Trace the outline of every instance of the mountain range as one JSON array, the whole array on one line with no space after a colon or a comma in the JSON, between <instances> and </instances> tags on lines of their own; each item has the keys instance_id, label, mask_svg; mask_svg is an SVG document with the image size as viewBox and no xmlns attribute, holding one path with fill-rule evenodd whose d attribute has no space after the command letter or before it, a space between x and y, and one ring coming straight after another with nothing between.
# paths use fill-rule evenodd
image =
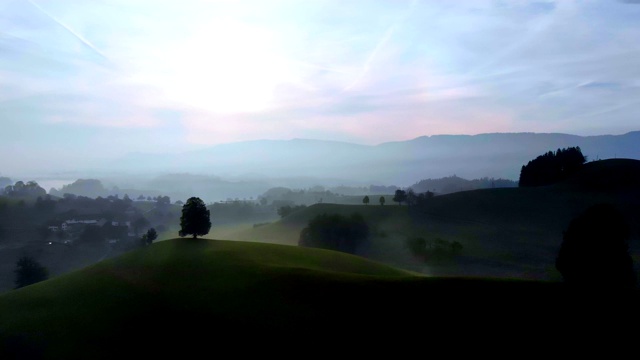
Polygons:
<instances>
[{"instance_id":1,"label":"mountain range","mask_svg":"<svg viewBox=\"0 0 640 360\"><path fill-rule=\"evenodd\" d=\"M491 133L475 135L444 135L422 136L406 141L388 142L377 145L363 145L351 143L306 139L278 140L259 140L216 145L206 149L175 154L158 155L150 154L131 154L109 165L112 170L167 173L176 172L185 172L214 175L227 179L246 180L265 180L271 178L309 178L353 185L360 184L392 184L400 186L408 186L423 179L444 177L454 175L468 179L488 177L518 180L521 167L539 155L562 148L579 146L588 161L611 158L640 159L640 130L620 135L581 136L557 133Z\"/></svg>"}]
</instances>

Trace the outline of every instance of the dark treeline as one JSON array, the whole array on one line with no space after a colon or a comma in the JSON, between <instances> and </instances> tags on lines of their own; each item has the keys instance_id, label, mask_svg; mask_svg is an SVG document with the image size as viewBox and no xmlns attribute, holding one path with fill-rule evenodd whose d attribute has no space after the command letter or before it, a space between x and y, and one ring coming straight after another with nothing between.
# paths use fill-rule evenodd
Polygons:
<instances>
[{"instance_id":1,"label":"dark treeline","mask_svg":"<svg viewBox=\"0 0 640 360\"><path fill-rule=\"evenodd\" d=\"M155 202L146 201L142 202L134 201L128 197L111 196L94 198L65 194L62 198L46 195L33 198L33 194L18 183L18 192L14 186L10 193L0 196L0 247L7 251L0 252L0 272L6 274L16 272L16 286L22 286L43 279L40 265L50 271L53 277L104 259L118 255L140 246L142 236L147 235L144 240L155 239L158 233L167 231L179 225L179 205L171 204L168 197L160 196ZM0 278L0 292L13 287L9 282L7 277ZM19 261L18 255L28 256L27 260Z\"/></svg>"},{"instance_id":2,"label":"dark treeline","mask_svg":"<svg viewBox=\"0 0 640 360\"><path fill-rule=\"evenodd\" d=\"M114 186L109 189L98 179L78 179L70 184L65 185L60 189L51 188L48 194L58 197L62 197L66 194L71 194L79 196L83 196L92 198L114 196L122 196L130 194L132 199L140 201L156 201L158 197L170 198L167 196L162 196L163 191L153 190L124 189Z\"/></svg>"},{"instance_id":3,"label":"dark treeline","mask_svg":"<svg viewBox=\"0 0 640 360\"><path fill-rule=\"evenodd\" d=\"M323 188L318 186L308 189L292 189L284 187L275 187L268 190L266 192L259 196L259 202L264 205L273 205L276 209L284 206L305 205L310 205L318 203L329 203L346 204L354 200L348 198L344 195L335 193L328 190L322 190Z\"/></svg>"},{"instance_id":4,"label":"dark treeline","mask_svg":"<svg viewBox=\"0 0 640 360\"><path fill-rule=\"evenodd\" d=\"M94 198L100 196L104 197L110 195L109 191L105 188L100 180L94 179L79 179L74 182L70 184L64 186L59 190L52 188L49 192L50 195L61 197L66 193L81 196L91 197Z\"/></svg>"},{"instance_id":5,"label":"dark treeline","mask_svg":"<svg viewBox=\"0 0 640 360\"><path fill-rule=\"evenodd\" d=\"M5 196L0 196L0 240L7 240L13 242L32 241L37 240L46 241L98 242L109 239L125 240L129 237L136 237L153 225L161 231L176 224L177 212L170 203L170 199L165 196L157 197L155 202L136 203L126 195L122 198L116 195L95 198L66 194L61 199L49 195L39 196L34 199L31 193L23 190L28 185L18 187L19 191L5 192ZM128 229L111 229L116 222L121 228L125 223ZM30 188L38 188L37 183L33 182ZM91 223L91 227L85 225Z\"/></svg>"},{"instance_id":6,"label":"dark treeline","mask_svg":"<svg viewBox=\"0 0 640 360\"><path fill-rule=\"evenodd\" d=\"M365 245L369 238L369 226L360 214L354 213L349 216L345 216L338 214L327 214L326 213L317 216L310 220L307 226L301 231L298 246L307 247L319 248L339 251L352 254L356 254L361 247Z\"/></svg>"},{"instance_id":7,"label":"dark treeline","mask_svg":"<svg viewBox=\"0 0 640 360\"><path fill-rule=\"evenodd\" d=\"M46 196L46 190L39 186L37 182L33 181L24 182L22 181L18 181L13 185L7 185L2 189L0 191L0 195L4 195L9 197L20 198L35 198L39 196Z\"/></svg>"},{"instance_id":8,"label":"dark treeline","mask_svg":"<svg viewBox=\"0 0 640 360\"><path fill-rule=\"evenodd\" d=\"M445 194L463 191L491 188L517 187L518 185L517 181L499 178L498 179L486 177L482 178L469 180L453 175L453 176L434 179L425 179L418 182L411 186L414 191L420 193L430 191L439 194Z\"/></svg>"},{"instance_id":9,"label":"dark treeline","mask_svg":"<svg viewBox=\"0 0 640 360\"><path fill-rule=\"evenodd\" d=\"M587 159L582 153L580 147L571 147L564 149L559 149L555 152L551 151L539 156L533 160L529 161L527 165L523 165L520 172L519 185L521 187L550 185L566 179L573 174L585 163Z\"/></svg>"},{"instance_id":10,"label":"dark treeline","mask_svg":"<svg viewBox=\"0 0 640 360\"><path fill-rule=\"evenodd\" d=\"M311 205L316 203L359 204L360 200L350 198L354 196L368 196L372 204L381 195L390 195L403 188L396 186L374 185L360 187L340 186L328 188L319 185L306 189L292 189L284 187L274 187L259 196L259 200L265 204L273 204L278 208L285 206L304 205ZM518 183L512 180L486 177L477 179L469 180L454 176L435 179L424 179L407 188L403 192L411 189L416 195L429 193L438 194L445 194L462 191L490 188L518 187Z\"/></svg>"}]
</instances>

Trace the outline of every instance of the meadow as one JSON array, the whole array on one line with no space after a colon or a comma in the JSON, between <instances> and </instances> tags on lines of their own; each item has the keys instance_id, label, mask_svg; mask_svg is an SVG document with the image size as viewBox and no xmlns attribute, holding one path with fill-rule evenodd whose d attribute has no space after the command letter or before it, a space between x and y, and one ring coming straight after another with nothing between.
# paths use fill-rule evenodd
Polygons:
<instances>
[{"instance_id":1,"label":"meadow","mask_svg":"<svg viewBox=\"0 0 640 360\"><path fill-rule=\"evenodd\" d=\"M487 324L497 325L491 336L524 336L549 325L548 335L557 330L551 325L557 321L580 321L583 307L590 306L590 326L594 326L594 320L607 321L608 316L624 310L627 317L636 297L617 298L615 308L580 293L580 306L575 306L576 295L568 292L559 283L538 281L428 277L401 270L356 256L325 250L262 243L196 239L174 239L160 242L52 279L0 295L0 355L50 359L108 359L125 354L129 356L194 356L213 347L244 353L267 351L280 342L283 355L294 349L317 348L321 351L342 349L347 350L374 351L376 347L355 340L363 336L368 339L384 339L388 345L401 347L424 338L450 342L470 336L481 336ZM243 342L266 347L246 349L238 348Z\"/></svg>"},{"instance_id":2,"label":"meadow","mask_svg":"<svg viewBox=\"0 0 640 360\"><path fill-rule=\"evenodd\" d=\"M296 212L278 221L255 227L245 224L225 227L224 232L213 231L210 238L249 241L255 240L286 245L297 245L300 232L313 217L325 213L348 215L355 212L363 215L372 228L372 236L369 246L360 250L359 255L396 267L429 275L494 277L561 281L554 264L563 234L572 219L593 204L604 202L616 204L624 214L631 230L630 252L637 264L640 257L640 191L637 184L640 184L640 161L618 159L588 163L580 174L564 182L548 186L517 188L479 189L432 197L426 206L419 208L387 202L384 206L378 204L358 205L316 204ZM406 240L412 237L423 237L430 240L440 239L460 242L464 248L462 254L454 261L446 263L428 263L415 258L406 246Z\"/></svg>"}]
</instances>

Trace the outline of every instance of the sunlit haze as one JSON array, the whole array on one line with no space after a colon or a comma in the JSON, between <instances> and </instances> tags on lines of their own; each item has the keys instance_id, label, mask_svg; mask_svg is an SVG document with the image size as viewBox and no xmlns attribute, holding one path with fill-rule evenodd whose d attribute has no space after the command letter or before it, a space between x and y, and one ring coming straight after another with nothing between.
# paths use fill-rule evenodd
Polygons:
<instances>
[{"instance_id":1,"label":"sunlit haze","mask_svg":"<svg viewBox=\"0 0 640 360\"><path fill-rule=\"evenodd\" d=\"M555 132L580 135L621 134L638 129L640 109L640 5L632 1L264 1L150 1L0 0L0 175L86 168L133 153L178 153L224 143L262 139L323 139L370 145L440 134L474 134L498 132Z\"/></svg>"}]
</instances>

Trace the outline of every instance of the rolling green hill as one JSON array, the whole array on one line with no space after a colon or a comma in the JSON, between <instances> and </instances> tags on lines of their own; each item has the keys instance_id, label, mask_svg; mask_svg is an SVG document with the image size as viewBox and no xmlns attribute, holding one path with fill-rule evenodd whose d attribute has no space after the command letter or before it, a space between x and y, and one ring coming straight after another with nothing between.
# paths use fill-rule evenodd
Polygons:
<instances>
[{"instance_id":1,"label":"rolling green hill","mask_svg":"<svg viewBox=\"0 0 640 360\"><path fill-rule=\"evenodd\" d=\"M563 183L545 187L477 190L433 197L427 207L316 204L274 223L233 232L226 230L229 240L199 239L169 239L55 278L0 295L0 358L97 359L138 356L187 358L209 354L274 353L314 354L347 350L377 355L381 345L401 350L456 344L473 339L509 341L535 347L542 333L545 338L563 338L572 331L617 333L621 321L632 324L640 319L639 294L625 295L594 291L570 292L559 280L552 266L568 222L594 202L612 202L624 213L632 227L632 253L638 265L640 222L640 203L636 178L640 161L605 160L586 164L579 174ZM300 230L316 215L324 213L346 214L359 211L374 229L371 244L359 256L295 246ZM412 235L462 242L464 255L451 262L429 264L413 257L403 242Z\"/></svg>"},{"instance_id":2,"label":"rolling green hill","mask_svg":"<svg viewBox=\"0 0 640 360\"><path fill-rule=\"evenodd\" d=\"M462 340L469 336L479 336L490 320L495 327L493 335L508 335L517 329L519 337L535 327L582 316L573 305L575 298L558 283L455 278L432 278L420 276L354 256L330 251L260 243L193 239L175 239L158 243L62 276L0 295L0 358L11 358L17 354L24 358L67 359L110 359L123 356L179 356L183 358L214 351L240 353L254 350L260 353L275 348L283 355L297 348L309 351L343 348L374 352L380 347L355 341L360 337L384 340L387 345L404 347L413 341ZM595 320L603 303L590 308L590 324ZM622 301L618 310L627 308Z\"/></svg>"},{"instance_id":3,"label":"rolling green hill","mask_svg":"<svg viewBox=\"0 0 640 360\"><path fill-rule=\"evenodd\" d=\"M425 208L419 209L402 206L316 204L268 225L225 233L227 239L242 240L259 239L266 242L296 245L300 232L314 216L324 213L335 213L346 215L355 212L361 213L374 230L370 246L362 250L359 255L400 268L431 275L480 276L552 280L561 280L553 264L562 239L562 235L571 220L591 205L600 202L612 202L625 214L632 230L631 251L637 266L640 262L640 161L627 159L611 159L586 163L580 172L563 183L541 187L485 189L460 192L434 197ZM438 238L448 241L457 241L464 245L462 256L450 263L426 263L415 258L405 246L406 238L418 236L433 240Z\"/></svg>"}]
</instances>

